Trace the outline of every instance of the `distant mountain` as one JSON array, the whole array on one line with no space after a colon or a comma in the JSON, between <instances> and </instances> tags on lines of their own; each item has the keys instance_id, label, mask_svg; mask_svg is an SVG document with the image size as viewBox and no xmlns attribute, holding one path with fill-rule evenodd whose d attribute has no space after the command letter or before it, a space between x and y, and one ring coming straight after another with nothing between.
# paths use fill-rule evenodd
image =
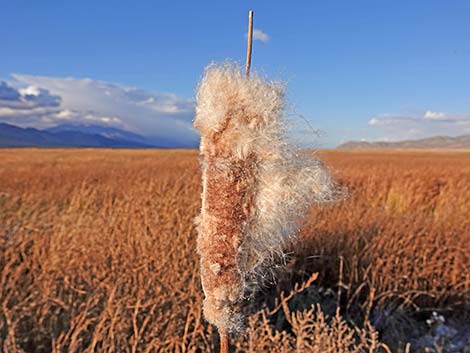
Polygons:
<instances>
[{"instance_id":1,"label":"distant mountain","mask_svg":"<svg viewBox=\"0 0 470 353\"><path fill-rule=\"evenodd\" d=\"M74 132L80 132L85 134L94 135L99 135L108 138L108 139L124 141L135 142L146 145L153 145L144 137L135 133L112 127L105 126L93 124L64 124L43 130L51 133Z\"/></svg>"},{"instance_id":2,"label":"distant mountain","mask_svg":"<svg viewBox=\"0 0 470 353\"><path fill-rule=\"evenodd\" d=\"M184 141L166 136L144 136L124 130L107 126L92 124L63 124L44 130L53 133L72 132L70 131L94 135L99 135L109 139L135 143L137 146L144 145L148 147L161 148L196 148L199 144L199 140L188 141Z\"/></svg>"},{"instance_id":3,"label":"distant mountain","mask_svg":"<svg viewBox=\"0 0 470 353\"><path fill-rule=\"evenodd\" d=\"M352 141L342 144L337 147L339 149L470 149L470 135L464 135L455 137L443 136L438 136L416 140L409 140L394 142L380 142Z\"/></svg>"},{"instance_id":4,"label":"distant mountain","mask_svg":"<svg viewBox=\"0 0 470 353\"><path fill-rule=\"evenodd\" d=\"M174 147L172 146L158 146L146 141L144 137L133 133L118 129L105 127L101 127L96 125L89 126L71 125L66 125L60 126L46 130L41 130L33 128L23 128L8 124L0 123L0 147L84 147L107 148L141 148L164 147Z\"/></svg>"}]
</instances>

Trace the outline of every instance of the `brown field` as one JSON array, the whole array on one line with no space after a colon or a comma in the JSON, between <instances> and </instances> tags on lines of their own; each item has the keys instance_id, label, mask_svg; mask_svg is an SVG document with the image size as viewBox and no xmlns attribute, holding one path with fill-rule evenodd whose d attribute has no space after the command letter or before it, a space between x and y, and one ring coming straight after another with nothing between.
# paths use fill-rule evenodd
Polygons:
<instances>
[{"instance_id":1,"label":"brown field","mask_svg":"<svg viewBox=\"0 0 470 353\"><path fill-rule=\"evenodd\" d=\"M148 150L0 150L0 351L11 352L217 352L218 334L203 320L201 311L202 291L200 286L193 220L200 206L200 176L196 151ZM415 350L433 352L470 351L470 152L363 152L331 151L318 153L330 166L340 185L347 187L348 195L344 201L312 211L302 227L300 242L292 247L286 266L274 270L278 281L266 281L261 292L254 293L247 310L250 315L246 335L232 337L233 352L402 352ZM319 278L312 283L308 279L317 271Z\"/></svg>"}]
</instances>

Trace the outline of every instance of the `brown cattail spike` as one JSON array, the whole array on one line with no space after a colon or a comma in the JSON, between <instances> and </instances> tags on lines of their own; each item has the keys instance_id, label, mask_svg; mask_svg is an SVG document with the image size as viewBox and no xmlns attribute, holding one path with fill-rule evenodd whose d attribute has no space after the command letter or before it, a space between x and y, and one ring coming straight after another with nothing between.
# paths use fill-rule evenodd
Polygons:
<instances>
[{"instance_id":1,"label":"brown cattail spike","mask_svg":"<svg viewBox=\"0 0 470 353\"><path fill-rule=\"evenodd\" d=\"M247 43L247 47L246 68L246 76L249 76L250 72L251 62L252 49L253 31L253 16L254 12L250 9L249 14L248 28Z\"/></svg>"},{"instance_id":2,"label":"brown cattail spike","mask_svg":"<svg viewBox=\"0 0 470 353\"><path fill-rule=\"evenodd\" d=\"M201 213L198 222L198 251L201 261L201 277L205 294L204 309L205 318L220 329L221 333L237 331L243 326L243 314L242 305L247 289L252 288L258 275L263 273L272 261L282 255L286 243L296 235L300 219L315 201L321 201L331 194L331 183L329 174L315 158L289 145L285 136L284 105L284 88L281 84L264 80L253 74L249 79L236 64L209 65L198 88L195 120L194 125L201 133L202 179L203 188Z\"/></svg>"}]
</instances>

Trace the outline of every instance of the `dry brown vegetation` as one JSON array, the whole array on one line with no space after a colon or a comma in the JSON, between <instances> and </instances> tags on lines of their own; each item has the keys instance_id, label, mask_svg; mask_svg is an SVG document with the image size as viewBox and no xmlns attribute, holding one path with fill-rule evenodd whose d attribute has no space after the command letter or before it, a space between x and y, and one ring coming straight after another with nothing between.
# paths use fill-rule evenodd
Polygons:
<instances>
[{"instance_id":1,"label":"dry brown vegetation","mask_svg":"<svg viewBox=\"0 0 470 353\"><path fill-rule=\"evenodd\" d=\"M0 351L14 352L217 352L218 340L215 330L202 320L201 305L203 295L200 286L193 219L200 206L200 174L196 151L20 150L0 150ZM463 327L470 321L470 161L470 153L386 152L336 152L321 152L321 157L331 166L339 182L348 188L349 195L344 202L313 210L302 228L300 242L292 248L286 267L276 270L277 283L265 283L264 290L253 295L246 335L232 338L233 351L240 352L402 352L410 348L424 347L422 336L434 338L427 351L445 351L447 336L431 335L432 328L424 322L436 311L452 326ZM320 276L313 282L315 271Z\"/></svg>"}]
</instances>

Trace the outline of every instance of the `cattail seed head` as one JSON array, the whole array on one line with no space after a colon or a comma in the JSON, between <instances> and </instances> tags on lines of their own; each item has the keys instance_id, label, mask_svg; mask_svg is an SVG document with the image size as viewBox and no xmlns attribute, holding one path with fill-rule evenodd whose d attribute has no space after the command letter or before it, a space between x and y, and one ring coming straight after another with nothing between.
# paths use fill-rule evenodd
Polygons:
<instances>
[{"instance_id":1,"label":"cattail seed head","mask_svg":"<svg viewBox=\"0 0 470 353\"><path fill-rule=\"evenodd\" d=\"M201 276L205 294L204 313L207 320L221 329L234 332L241 327L242 319L240 308L246 289L254 275L264 270L274 258L282 255L285 244L296 235L299 222L313 202L327 200L332 195L332 184L329 174L319 161L289 145L285 137L284 104L284 86L275 82L268 82L254 75L249 78L243 75L239 67L233 64L209 65L199 85L194 126L200 131L201 137L202 172L203 186L201 214L198 218L198 251L201 261Z\"/></svg>"}]
</instances>

